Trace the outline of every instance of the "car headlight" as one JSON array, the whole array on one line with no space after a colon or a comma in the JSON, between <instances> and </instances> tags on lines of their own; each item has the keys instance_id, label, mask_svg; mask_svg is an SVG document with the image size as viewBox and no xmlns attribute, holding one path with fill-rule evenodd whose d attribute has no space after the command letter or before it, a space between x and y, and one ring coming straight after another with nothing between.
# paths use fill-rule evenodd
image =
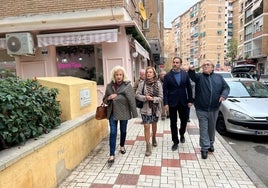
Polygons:
<instances>
[{"instance_id":1,"label":"car headlight","mask_svg":"<svg viewBox=\"0 0 268 188\"><path fill-rule=\"evenodd\" d=\"M233 119L246 120L253 120L253 118L245 114L235 110L231 109L230 108L230 113L233 118Z\"/></svg>"}]
</instances>

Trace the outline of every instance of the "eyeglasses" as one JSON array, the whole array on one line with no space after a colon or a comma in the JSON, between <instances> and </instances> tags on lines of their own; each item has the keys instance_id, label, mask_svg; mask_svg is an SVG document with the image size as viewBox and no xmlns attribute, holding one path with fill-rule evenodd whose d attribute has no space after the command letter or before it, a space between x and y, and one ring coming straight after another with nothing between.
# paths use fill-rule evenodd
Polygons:
<instances>
[{"instance_id":1,"label":"eyeglasses","mask_svg":"<svg viewBox=\"0 0 268 188\"><path fill-rule=\"evenodd\" d=\"M212 64L208 63L206 63L202 65L203 67L206 66L210 66Z\"/></svg>"}]
</instances>

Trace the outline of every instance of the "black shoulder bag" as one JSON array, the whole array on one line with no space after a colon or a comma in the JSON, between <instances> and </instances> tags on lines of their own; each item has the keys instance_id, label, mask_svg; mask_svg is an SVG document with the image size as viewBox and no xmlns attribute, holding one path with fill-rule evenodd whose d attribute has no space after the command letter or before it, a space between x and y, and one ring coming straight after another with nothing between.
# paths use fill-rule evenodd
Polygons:
<instances>
[{"instance_id":1,"label":"black shoulder bag","mask_svg":"<svg viewBox=\"0 0 268 188\"><path fill-rule=\"evenodd\" d=\"M137 99L136 100L136 107L138 108L142 108L143 106L143 101L141 101ZM145 82L144 82L142 90L142 94L144 94L144 90Z\"/></svg>"}]
</instances>

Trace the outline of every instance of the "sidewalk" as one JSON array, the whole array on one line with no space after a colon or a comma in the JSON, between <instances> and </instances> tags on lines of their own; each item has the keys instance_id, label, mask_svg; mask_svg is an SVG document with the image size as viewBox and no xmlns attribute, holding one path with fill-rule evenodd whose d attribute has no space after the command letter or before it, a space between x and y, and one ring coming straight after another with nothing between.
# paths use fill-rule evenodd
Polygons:
<instances>
[{"instance_id":1,"label":"sidewalk","mask_svg":"<svg viewBox=\"0 0 268 188\"><path fill-rule=\"evenodd\" d=\"M110 188L121 187L125 188L148 187L160 187L169 188L173 187L184 188L201 188L224 187L246 188L263 187L262 183L259 179L235 153L227 143L223 139L220 135L217 134L215 145L215 153L209 153L207 160L201 159L199 143L199 132L198 123L194 110L191 114L191 121L187 126L187 131L185 135L186 142L183 144L179 143L179 150L173 152L171 149L172 144L169 123L169 119L165 120L159 120L157 138L158 146L152 148L152 155L145 158L145 145L143 127L140 123L141 119L137 118L130 120L128 126L128 130L126 144L127 153L123 155L119 152L118 146L115 156L115 163L109 168L107 162L109 155L109 142L108 137L102 141L74 171L70 175L66 180L59 185L59 188L79 187L82 188ZM116 143L119 144L119 139Z\"/></svg>"}]
</instances>

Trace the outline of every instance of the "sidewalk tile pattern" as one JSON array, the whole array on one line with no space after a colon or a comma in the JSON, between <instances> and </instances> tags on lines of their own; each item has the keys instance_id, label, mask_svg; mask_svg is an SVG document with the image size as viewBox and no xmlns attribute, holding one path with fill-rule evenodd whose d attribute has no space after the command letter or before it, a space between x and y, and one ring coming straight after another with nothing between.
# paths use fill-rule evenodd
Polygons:
<instances>
[{"instance_id":1,"label":"sidewalk tile pattern","mask_svg":"<svg viewBox=\"0 0 268 188\"><path fill-rule=\"evenodd\" d=\"M157 147L152 147L152 155L148 157L144 156L146 148L144 138L143 125L140 124L140 118L129 120L126 144L126 154L122 155L119 151L119 146L115 156L115 162L110 168L107 163L109 155L109 141L108 137L101 142L59 186L61 188L125 188L161 187L166 188L176 187L181 188L212 188L216 187L231 188L254 188L256 187L247 175L218 139L216 137L215 146L215 152L209 154L206 160L202 159L200 154L198 124L196 119L192 120L187 126L187 131L185 135L186 142L182 144L180 143L177 151L171 151L172 144L169 123L169 119L165 120L160 120L158 124L157 137ZM119 134L117 142L119 144Z\"/></svg>"}]
</instances>

